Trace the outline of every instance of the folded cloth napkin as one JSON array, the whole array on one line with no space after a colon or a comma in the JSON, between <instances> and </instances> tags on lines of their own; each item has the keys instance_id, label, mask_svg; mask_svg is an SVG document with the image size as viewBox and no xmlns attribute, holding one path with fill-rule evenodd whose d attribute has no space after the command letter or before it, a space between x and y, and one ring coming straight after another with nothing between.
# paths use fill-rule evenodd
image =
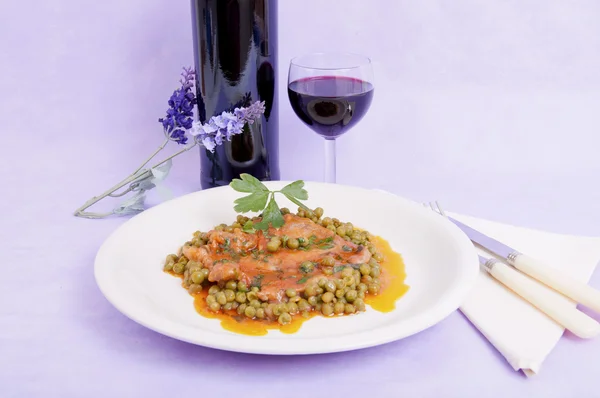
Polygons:
<instances>
[{"instance_id":1,"label":"folded cloth napkin","mask_svg":"<svg viewBox=\"0 0 600 398\"><path fill-rule=\"evenodd\" d=\"M534 375L539 371L541 364L557 343L564 332L563 328L491 277L488 273L482 270L473 290L460 308L463 313L506 359L515 370L521 370L528 376ZM507 225L471 217L448 213L453 217L478 230L524 253L547 263L548 265L569 273L575 278L585 282L589 280L600 259L600 238L582 237L555 234ZM542 289L544 294L559 295L554 291L530 279L537 289ZM477 249L482 256L493 257L489 252ZM575 306L571 300L561 296L565 300Z\"/></svg>"}]
</instances>

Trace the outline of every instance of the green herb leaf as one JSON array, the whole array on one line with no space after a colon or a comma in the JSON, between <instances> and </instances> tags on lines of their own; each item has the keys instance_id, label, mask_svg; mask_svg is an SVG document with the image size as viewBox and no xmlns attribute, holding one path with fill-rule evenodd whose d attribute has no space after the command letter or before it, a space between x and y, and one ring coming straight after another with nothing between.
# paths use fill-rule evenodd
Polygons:
<instances>
[{"instance_id":1,"label":"green herb leaf","mask_svg":"<svg viewBox=\"0 0 600 398\"><path fill-rule=\"evenodd\" d=\"M245 213L251 211L257 212L263 210L267 202L269 196L269 192L256 192L244 197L239 198L234 201L235 205L234 210L239 213Z\"/></svg>"},{"instance_id":2,"label":"green herb leaf","mask_svg":"<svg viewBox=\"0 0 600 398\"><path fill-rule=\"evenodd\" d=\"M343 245L342 248L343 251L347 252L351 252L352 250L352 248L346 245Z\"/></svg>"},{"instance_id":3,"label":"green herb leaf","mask_svg":"<svg viewBox=\"0 0 600 398\"><path fill-rule=\"evenodd\" d=\"M284 219L275 200L273 194L267 206L263 212L262 220L254 225L255 229L267 230L270 224L273 228L278 228L284 225Z\"/></svg>"},{"instance_id":4,"label":"green herb leaf","mask_svg":"<svg viewBox=\"0 0 600 398\"><path fill-rule=\"evenodd\" d=\"M297 199L302 200L308 200L308 195L307 190L303 189L304 185L304 181L298 180L287 185L281 189L281 193L287 196L288 195L292 196Z\"/></svg>"},{"instance_id":5,"label":"green herb leaf","mask_svg":"<svg viewBox=\"0 0 600 398\"><path fill-rule=\"evenodd\" d=\"M345 265L338 265L340 266L335 266L333 269L333 273L337 273L342 271L345 267Z\"/></svg>"},{"instance_id":6,"label":"green herb leaf","mask_svg":"<svg viewBox=\"0 0 600 398\"><path fill-rule=\"evenodd\" d=\"M305 205L296 199L296 198L289 194L282 192L286 197L289 200L298 206L306 210L309 210L309 208Z\"/></svg>"},{"instance_id":7,"label":"green herb leaf","mask_svg":"<svg viewBox=\"0 0 600 398\"><path fill-rule=\"evenodd\" d=\"M304 277L300 279L295 283L299 284L302 284L306 282L309 278L309 276L304 276Z\"/></svg>"},{"instance_id":8,"label":"green herb leaf","mask_svg":"<svg viewBox=\"0 0 600 398\"><path fill-rule=\"evenodd\" d=\"M256 231L254 227L254 224L252 220L248 220L243 226L243 232L254 234Z\"/></svg>"},{"instance_id":9,"label":"green herb leaf","mask_svg":"<svg viewBox=\"0 0 600 398\"><path fill-rule=\"evenodd\" d=\"M268 188L261 182L253 176L249 174L244 173L240 175L240 179L233 179L230 185L233 189L239 192L253 193L256 192L269 192Z\"/></svg>"},{"instance_id":10,"label":"green herb leaf","mask_svg":"<svg viewBox=\"0 0 600 398\"><path fill-rule=\"evenodd\" d=\"M335 246L332 244L324 244L319 246L319 249L324 250L332 249Z\"/></svg>"},{"instance_id":11,"label":"green herb leaf","mask_svg":"<svg viewBox=\"0 0 600 398\"><path fill-rule=\"evenodd\" d=\"M252 283L251 282L251 287L259 287L260 289L262 282L262 278L263 280L264 276L265 275L259 274L258 275L254 277Z\"/></svg>"}]
</instances>

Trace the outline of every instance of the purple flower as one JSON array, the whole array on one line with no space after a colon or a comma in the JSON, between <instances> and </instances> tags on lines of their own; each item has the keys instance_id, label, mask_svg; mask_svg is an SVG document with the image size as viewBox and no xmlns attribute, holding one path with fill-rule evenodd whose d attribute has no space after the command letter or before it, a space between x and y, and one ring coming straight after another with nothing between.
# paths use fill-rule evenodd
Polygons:
<instances>
[{"instance_id":1,"label":"purple flower","mask_svg":"<svg viewBox=\"0 0 600 398\"><path fill-rule=\"evenodd\" d=\"M186 135L186 130L192 128L193 118L193 109L197 102L195 95L192 90L194 83L195 75L193 69L184 67L180 81L181 87L175 90L168 101L169 108L166 113L166 117L158 119L162 123L165 134L169 139L180 144L186 144L188 139Z\"/></svg>"},{"instance_id":2,"label":"purple flower","mask_svg":"<svg viewBox=\"0 0 600 398\"><path fill-rule=\"evenodd\" d=\"M246 108L236 108L233 113L225 111L218 115L212 117L204 124L198 121L194 121L188 130L192 136L208 150L213 153L217 145L222 145L224 140L231 141L232 137L243 132L243 128L246 123L251 123L264 112L264 103L257 102Z\"/></svg>"}]
</instances>

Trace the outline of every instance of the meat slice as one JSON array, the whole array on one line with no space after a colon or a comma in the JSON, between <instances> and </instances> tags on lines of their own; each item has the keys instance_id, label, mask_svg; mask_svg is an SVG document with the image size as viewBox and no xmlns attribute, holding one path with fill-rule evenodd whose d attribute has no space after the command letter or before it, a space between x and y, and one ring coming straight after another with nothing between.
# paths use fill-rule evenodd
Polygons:
<instances>
[{"instance_id":1,"label":"meat slice","mask_svg":"<svg viewBox=\"0 0 600 398\"><path fill-rule=\"evenodd\" d=\"M249 285L260 286L259 296L264 300L279 301L284 297L285 290L290 288L300 292L310 283L323 277L330 278L340 277L335 275L327 275L323 273L324 267L319 264L326 255L335 259L334 271L341 272L341 266L350 266L368 262L372 256L369 251L342 238L330 230L319 225L308 219L289 214L284 215L285 223L280 229L269 228L264 235L262 230L252 234L236 229L232 232L216 231L209 231L207 245L200 247L185 247L182 252L191 260L200 262L209 269L209 281L216 282L232 280L240 280ZM265 250L267 240L275 236L293 238L302 238L307 242L307 246L296 249L281 248L272 254ZM302 272L300 265L308 260L314 264L314 271L307 274Z\"/></svg>"}]
</instances>

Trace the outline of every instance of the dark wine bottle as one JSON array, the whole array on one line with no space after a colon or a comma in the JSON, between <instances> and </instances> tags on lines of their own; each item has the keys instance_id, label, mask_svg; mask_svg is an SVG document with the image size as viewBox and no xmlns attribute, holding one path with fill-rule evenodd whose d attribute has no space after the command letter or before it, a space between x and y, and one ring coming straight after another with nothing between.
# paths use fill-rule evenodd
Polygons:
<instances>
[{"instance_id":1,"label":"dark wine bottle","mask_svg":"<svg viewBox=\"0 0 600 398\"><path fill-rule=\"evenodd\" d=\"M197 108L200 121L204 122L212 116L258 100L265 101L265 112L262 118L251 125L245 126L243 133L232 138L231 142L226 141L212 153L200 147L201 187L207 188L225 185L242 173L248 173L261 180L279 180L278 136L277 41L277 0L191 0L192 13L194 56L197 79L196 87L198 103Z\"/></svg>"}]
</instances>

